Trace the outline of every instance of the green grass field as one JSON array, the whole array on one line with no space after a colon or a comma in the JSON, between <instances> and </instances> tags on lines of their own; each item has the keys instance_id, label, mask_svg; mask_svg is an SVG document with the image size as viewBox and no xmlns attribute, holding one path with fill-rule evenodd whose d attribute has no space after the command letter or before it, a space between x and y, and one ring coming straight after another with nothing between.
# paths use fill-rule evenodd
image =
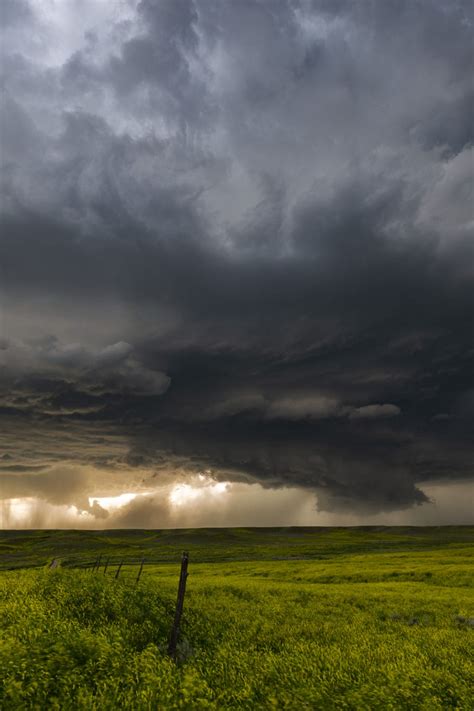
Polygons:
<instances>
[{"instance_id":1,"label":"green grass field","mask_svg":"<svg viewBox=\"0 0 474 711\"><path fill-rule=\"evenodd\" d=\"M474 527L449 527L445 528L341 529L216 529L187 531L29 532L2 532L0 539L1 560L0 587L2 614L0 707L6 709L293 709L459 709L474 710L473 638L474 633L473 556ZM166 655L167 638L173 617L181 550L190 550L188 586L177 663ZM106 574L73 567L94 561L98 555L111 560ZM144 555L146 562L139 584L134 583L138 567L132 563ZM114 579L118 561L126 559L118 580ZM50 571L47 565L54 557L62 566Z\"/></svg>"}]
</instances>

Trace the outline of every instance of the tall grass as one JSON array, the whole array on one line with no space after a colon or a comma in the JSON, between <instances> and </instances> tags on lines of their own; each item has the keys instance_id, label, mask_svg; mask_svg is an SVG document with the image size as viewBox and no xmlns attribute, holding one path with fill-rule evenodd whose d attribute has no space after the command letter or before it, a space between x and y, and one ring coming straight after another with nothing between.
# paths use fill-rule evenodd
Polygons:
<instances>
[{"instance_id":1,"label":"tall grass","mask_svg":"<svg viewBox=\"0 0 474 711\"><path fill-rule=\"evenodd\" d=\"M474 708L474 677L471 662L474 608L472 590L468 584L469 550L448 546L424 557L410 551L398 558L379 553L358 554L332 561L257 561L191 565L177 665L166 656L166 642L173 615L177 581L177 566L147 567L138 586L130 573L122 578L76 570L38 570L3 572L0 576L3 633L0 647L1 707L5 709L191 709L312 709L459 709L470 711Z\"/></svg>"}]
</instances>

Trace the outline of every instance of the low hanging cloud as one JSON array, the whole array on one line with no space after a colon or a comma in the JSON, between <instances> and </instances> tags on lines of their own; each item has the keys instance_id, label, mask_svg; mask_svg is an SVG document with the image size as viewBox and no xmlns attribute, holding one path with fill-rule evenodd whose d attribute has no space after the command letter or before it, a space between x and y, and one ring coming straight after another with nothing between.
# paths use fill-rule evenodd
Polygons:
<instances>
[{"instance_id":1,"label":"low hanging cloud","mask_svg":"<svg viewBox=\"0 0 474 711\"><path fill-rule=\"evenodd\" d=\"M0 401L5 406L25 412L35 412L50 415L95 414L106 408L110 397L159 396L169 388L170 379L165 373L145 367L134 355L134 348L129 343L119 342L100 348L88 348L78 343L62 344L54 337L47 337L38 342L4 342L3 371L1 376L8 385Z\"/></svg>"},{"instance_id":2,"label":"low hanging cloud","mask_svg":"<svg viewBox=\"0 0 474 711\"><path fill-rule=\"evenodd\" d=\"M386 403L388 404L376 404L368 405L355 409L348 414L351 419L374 419L398 416L401 411L399 407L395 405Z\"/></svg>"},{"instance_id":3,"label":"low hanging cloud","mask_svg":"<svg viewBox=\"0 0 474 711\"><path fill-rule=\"evenodd\" d=\"M268 418L276 418L292 420L300 420L310 418L317 419L340 415L343 409L337 400L321 396L313 395L315 396L292 397L279 399L272 402L266 413Z\"/></svg>"},{"instance_id":4,"label":"low hanging cloud","mask_svg":"<svg viewBox=\"0 0 474 711\"><path fill-rule=\"evenodd\" d=\"M422 510L427 503L421 482L473 481L472 423L473 215L470 189L474 136L468 108L472 103L472 3L424 0L398 3L304 1L223 3L212 0L146 0L117 3L63 1L51 12L42 0L3 1L0 240L2 318L0 336L0 420L1 476L27 475L18 491L21 498L76 486L71 466L115 473L121 486L106 478L111 492L128 492L125 479L143 497L137 478L168 481L209 469L214 479L260 487L276 496L290 486L317 494L319 511L373 515L378 511ZM152 521L150 501L130 502L131 518Z\"/></svg>"},{"instance_id":5,"label":"low hanging cloud","mask_svg":"<svg viewBox=\"0 0 474 711\"><path fill-rule=\"evenodd\" d=\"M93 486L91 479L92 472L86 468L74 467L66 465L59 465L45 471L30 473L16 473L2 472L2 499L18 499L33 497L47 503L57 506L73 506L80 512L87 512L97 518L107 518L109 512L96 501L90 503L87 493Z\"/></svg>"}]
</instances>

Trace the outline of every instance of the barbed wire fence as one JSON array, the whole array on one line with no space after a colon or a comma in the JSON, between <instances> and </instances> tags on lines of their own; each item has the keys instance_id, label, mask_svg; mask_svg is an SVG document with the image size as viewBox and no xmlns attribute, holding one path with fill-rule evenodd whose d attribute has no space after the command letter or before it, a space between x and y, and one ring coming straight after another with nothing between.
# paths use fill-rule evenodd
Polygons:
<instances>
[{"instance_id":1,"label":"barbed wire fence","mask_svg":"<svg viewBox=\"0 0 474 711\"><path fill-rule=\"evenodd\" d=\"M102 555L98 555L95 559L67 561L63 567L66 569L88 570L92 573L100 574L102 568L103 575L107 575L108 570L114 581L118 579L123 568L126 567L132 568L134 572L139 565L138 572L134 580L135 585L138 585L146 562L144 557L137 559L121 559L114 562L109 556L102 564ZM188 552L183 552L181 559L181 566L175 611L168 639L168 644L167 651L169 656L176 660L181 623L183 613L187 579L188 575L188 568L189 556ZM48 566L48 570L62 568L60 558L53 558Z\"/></svg>"}]
</instances>

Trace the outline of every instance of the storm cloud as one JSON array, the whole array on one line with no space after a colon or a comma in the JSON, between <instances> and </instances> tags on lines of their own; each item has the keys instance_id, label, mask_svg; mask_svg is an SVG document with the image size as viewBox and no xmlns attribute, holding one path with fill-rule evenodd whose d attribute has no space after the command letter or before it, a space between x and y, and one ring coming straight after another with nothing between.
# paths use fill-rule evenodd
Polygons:
<instances>
[{"instance_id":1,"label":"storm cloud","mask_svg":"<svg viewBox=\"0 0 474 711\"><path fill-rule=\"evenodd\" d=\"M212 481L250 487L248 492L295 489L316 494L318 511L362 516L426 506L429 487L472 481L473 352L473 11L471 2L397 2L301 0L127 0L105 3L94 0L3 0L2 19L0 280L1 284L0 361L0 496L5 499L29 497L87 512L105 525L174 522L164 498L157 506L153 487L191 480L204 471ZM111 516L95 499L128 491L138 495L120 515ZM224 520L201 502L200 525Z\"/></svg>"}]
</instances>

